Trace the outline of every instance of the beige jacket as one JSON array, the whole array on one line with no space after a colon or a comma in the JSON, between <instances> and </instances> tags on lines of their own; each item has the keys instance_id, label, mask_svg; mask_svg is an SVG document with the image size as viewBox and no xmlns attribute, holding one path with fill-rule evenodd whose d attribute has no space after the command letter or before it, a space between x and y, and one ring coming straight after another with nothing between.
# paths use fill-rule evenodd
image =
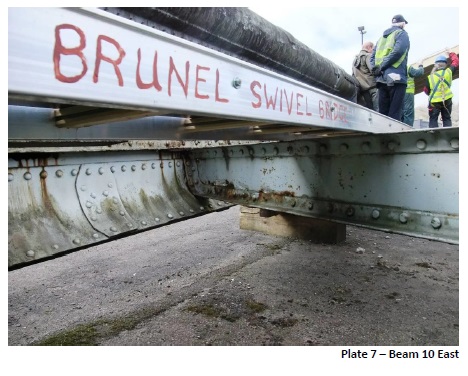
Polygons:
<instances>
[{"instance_id":1,"label":"beige jacket","mask_svg":"<svg viewBox=\"0 0 468 376\"><path fill-rule=\"evenodd\" d=\"M354 59L352 68L354 76L358 82L362 91L365 91L376 87L376 82L375 78L372 74L371 70L372 66L370 62L371 54L365 50L361 50L359 54Z\"/></svg>"}]
</instances>

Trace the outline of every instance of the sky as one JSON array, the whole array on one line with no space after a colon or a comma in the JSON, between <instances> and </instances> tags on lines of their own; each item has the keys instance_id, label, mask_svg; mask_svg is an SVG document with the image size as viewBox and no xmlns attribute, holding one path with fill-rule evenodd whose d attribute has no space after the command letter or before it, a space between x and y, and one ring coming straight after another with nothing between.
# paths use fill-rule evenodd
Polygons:
<instances>
[{"instance_id":1,"label":"sky","mask_svg":"<svg viewBox=\"0 0 468 376\"><path fill-rule=\"evenodd\" d=\"M373 8L360 6L349 7L341 6L334 7L298 6L266 6L257 5L249 8L262 17L292 34L295 38L322 56L330 60L351 74L351 65L355 55L361 50L361 36L358 26L364 26L366 32L363 36L364 40L376 43L384 30L391 26L391 20L395 14L402 14L408 22L405 28L409 35L410 40L409 63L415 63L424 58L452 47L459 45L459 8L455 2L443 1L448 7L407 7L402 6ZM427 96L423 92L415 97L416 106L427 104ZM458 79L453 82L454 102L458 103ZM415 6L418 2L412 1L411 5Z\"/></svg>"}]
</instances>

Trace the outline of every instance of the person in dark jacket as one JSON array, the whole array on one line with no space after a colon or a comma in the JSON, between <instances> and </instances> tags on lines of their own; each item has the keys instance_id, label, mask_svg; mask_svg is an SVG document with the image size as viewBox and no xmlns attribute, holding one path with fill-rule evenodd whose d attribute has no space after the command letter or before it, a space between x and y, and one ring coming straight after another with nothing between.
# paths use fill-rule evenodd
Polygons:
<instances>
[{"instance_id":1,"label":"person in dark jacket","mask_svg":"<svg viewBox=\"0 0 468 376\"><path fill-rule=\"evenodd\" d=\"M414 126L414 103L415 87L415 83L414 78L422 76L424 73L424 68L421 60L418 64L418 69L408 64L407 73L407 84L403 108L402 117L401 121L406 124L410 126Z\"/></svg>"},{"instance_id":2,"label":"person in dark jacket","mask_svg":"<svg viewBox=\"0 0 468 376\"><path fill-rule=\"evenodd\" d=\"M404 29L405 25L408 23L402 15L395 15L392 19L392 26L384 31L382 36L378 41L372 53L371 60L373 67L373 73L376 78L377 86L379 94L379 112L396 120L401 121L403 105L407 82L407 63L410 44L408 33Z\"/></svg>"},{"instance_id":3,"label":"person in dark jacket","mask_svg":"<svg viewBox=\"0 0 468 376\"><path fill-rule=\"evenodd\" d=\"M435 61L433 70L426 80L426 86L424 87L424 91L429 97L429 103L428 107L429 111L429 128L438 128L438 118L440 114L442 118L443 127L452 127L451 117L453 92L451 91L452 77L453 72L459 67L459 60L458 55L448 50L446 50L451 62L449 66L447 56L442 55L438 56Z\"/></svg>"},{"instance_id":4,"label":"person in dark jacket","mask_svg":"<svg viewBox=\"0 0 468 376\"><path fill-rule=\"evenodd\" d=\"M359 85L358 103L366 107L375 111L378 111L378 92L376 86L376 81L374 76L372 73L372 65L370 61L371 56L374 46L373 42L367 41L363 43L360 53L355 56L352 68L353 76L357 81Z\"/></svg>"}]
</instances>

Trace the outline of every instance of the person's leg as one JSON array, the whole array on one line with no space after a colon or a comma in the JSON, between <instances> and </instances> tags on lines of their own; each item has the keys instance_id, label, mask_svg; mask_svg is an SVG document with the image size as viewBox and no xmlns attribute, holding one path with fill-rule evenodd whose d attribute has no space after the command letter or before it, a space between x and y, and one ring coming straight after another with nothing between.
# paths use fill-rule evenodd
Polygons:
<instances>
[{"instance_id":1,"label":"person's leg","mask_svg":"<svg viewBox=\"0 0 468 376\"><path fill-rule=\"evenodd\" d=\"M378 86L379 102L379 113L383 114L384 115L388 115L389 108L390 106L390 98L389 93L388 86L384 84L377 84Z\"/></svg>"},{"instance_id":2,"label":"person's leg","mask_svg":"<svg viewBox=\"0 0 468 376\"><path fill-rule=\"evenodd\" d=\"M429 128L438 128L438 118L440 113L440 109L438 105L431 105L429 108Z\"/></svg>"},{"instance_id":3,"label":"person's leg","mask_svg":"<svg viewBox=\"0 0 468 376\"><path fill-rule=\"evenodd\" d=\"M414 120L414 94L409 93L405 93L402 117L402 122L405 123L410 126L413 126Z\"/></svg>"},{"instance_id":4,"label":"person's leg","mask_svg":"<svg viewBox=\"0 0 468 376\"><path fill-rule=\"evenodd\" d=\"M362 97L364 102L363 106L370 109L373 109L371 97L369 91L362 91Z\"/></svg>"},{"instance_id":5,"label":"person's leg","mask_svg":"<svg viewBox=\"0 0 468 376\"><path fill-rule=\"evenodd\" d=\"M373 106L373 110L377 112L379 111L379 101L378 90L377 88L373 88L369 90L369 92L371 96Z\"/></svg>"},{"instance_id":6,"label":"person's leg","mask_svg":"<svg viewBox=\"0 0 468 376\"><path fill-rule=\"evenodd\" d=\"M396 120L401 121L402 116L403 104L404 99L406 91L406 84L394 84L391 88L391 100L388 112L388 116Z\"/></svg>"},{"instance_id":7,"label":"person's leg","mask_svg":"<svg viewBox=\"0 0 468 376\"><path fill-rule=\"evenodd\" d=\"M360 92L357 97L357 104L362 105L360 106L365 106L365 100L361 92Z\"/></svg>"},{"instance_id":8,"label":"person's leg","mask_svg":"<svg viewBox=\"0 0 468 376\"><path fill-rule=\"evenodd\" d=\"M451 117L452 105L452 101L453 100L449 99L445 101L445 105L442 107L441 111L443 127L451 127L452 125Z\"/></svg>"}]
</instances>

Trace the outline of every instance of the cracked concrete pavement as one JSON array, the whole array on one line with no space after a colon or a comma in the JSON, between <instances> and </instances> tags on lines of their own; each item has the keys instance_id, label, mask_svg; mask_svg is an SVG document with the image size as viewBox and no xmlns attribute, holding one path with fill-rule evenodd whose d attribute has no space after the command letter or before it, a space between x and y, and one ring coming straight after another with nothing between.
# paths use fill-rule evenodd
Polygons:
<instances>
[{"instance_id":1,"label":"cracked concrete pavement","mask_svg":"<svg viewBox=\"0 0 468 376\"><path fill-rule=\"evenodd\" d=\"M65 256L8 272L8 345L13 346L43 345L156 346L211 346L233 345L336 346L459 346L459 246L418 238L347 226L347 241L338 245L315 244L308 241L271 236L239 228L239 206L234 206L226 210L191 219L69 254Z\"/></svg>"}]
</instances>

